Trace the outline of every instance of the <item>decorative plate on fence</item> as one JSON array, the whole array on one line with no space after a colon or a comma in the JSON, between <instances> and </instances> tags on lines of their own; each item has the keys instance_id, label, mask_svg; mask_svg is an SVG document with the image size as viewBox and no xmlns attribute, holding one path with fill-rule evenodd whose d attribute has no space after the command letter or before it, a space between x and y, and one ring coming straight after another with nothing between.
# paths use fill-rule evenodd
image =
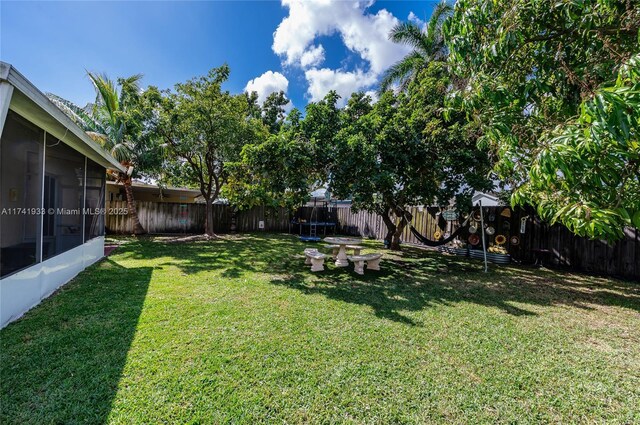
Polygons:
<instances>
[{"instance_id":1,"label":"decorative plate on fence","mask_svg":"<svg viewBox=\"0 0 640 425\"><path fill-rule=\"evenodd\" d=\"M506 238L504 235L500 234L495 237L495 243L498 245L502 245L506 242Z\"/></svg>"},{"instance_id":2,"label":"decorative plate on fence","mask_svg":"<svg viewBox=\"0 0 640 425\"><path fill-rule=\"evenodd\" d=\"M492 235L495 234L495 228L494 228L490 226L485 229L485 230L488 235Z\"/></svg>"},{"instance_id":3,"label":"decorative plate on fence","mask_svg":"<svg viewBox=\"0 0 640 425\"><path fill-rule=\"evenodd\" d=\"M442 213L442 217L446 220L449 221L453 221L458 219L458 213L454 210L447 210Z\"/></svg>"},{"instance_id":4,"label":"decorative plate on fence","mask_svg":"<svg viewBox=\"0 0 640 425\"><path fill-rule=\"evenodd\" d=\"M510 240L511 245L518 245L520 241L519 237L514 235L514 236L511 237Z\"/></svg>"},{"instance_id":5,"label":"decorative plate on fence","mask_svg":"<svg viewBox=\"0 0 640 425\"><path fill-rule=\"evenodd\" d=\"M491 213L489 216L489 222L494 222L496 217L494 213Z\"/></svg>"},{"instance_id":6,"label":"decorative plate on fence","mask_svg":"<svg viewBox=\"0 0 640 425\"><path fill-rule=\"evenodd\" d=\"M476 245L479 243L480 239L480 237L476 234L471 234L468 239L468 242L472 245Z\"/></svg>"},{"instance_id":7,"label":"decorative plate on fence","mask_svg":"<svg viewBox=\"0 0 640 425\"><path fill-rule=\"evenodd\" d=\"M473 218L474 220L479 221L481 220L481 215L480 211L476 211L475 213L474 211Z\"/></svg>"},{"instance_id":8,"label":"decorative plate on fence","mask_svg":"<svg viewBox=\"0 0 640 425\"><path fill-rule=\"evenodd\" d=\"M501 216L506 217L511 217L511 210L509 208L505 208L501 213Z\"/></svg>"},{"instance_id":9,"label":"decorative plate on fence","mask_svg":"<svg viewBox=\"0 0 640 425\"><path fill-rule=\"evenodd\" d=\"M469 233L473 234L477 232L477 230L476 226L472 225L470 225L468 229Z\"/></svg>"},{"instance_id":10,"label":"decorative plate on fence","mask_svg":"<svg viewBox=\"0 0 640 425\"><path fill-rule=\"evenodd\" d=\"M503 230L509 230L510 228L510 222L508 221L504 221L502 225Z\"/></svg>"},{"instance_id":11,"label":"decorative plate on fence","mask_svg":"<svg viewBox=\"0 0 640 425\"><path fill-rule=\"evenodd\" d=\"M441 237L442 236L440 231L438 230L436 230L434 234L434 238L437 240L439 240Z\"/></svg>"}]
</instances>

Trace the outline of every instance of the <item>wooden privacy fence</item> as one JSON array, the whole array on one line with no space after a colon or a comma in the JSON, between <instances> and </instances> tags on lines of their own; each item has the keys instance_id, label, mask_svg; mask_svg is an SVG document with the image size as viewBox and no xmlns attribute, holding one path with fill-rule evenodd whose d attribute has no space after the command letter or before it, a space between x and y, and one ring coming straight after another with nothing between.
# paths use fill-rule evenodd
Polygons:
<instances>
[{"instance_id":1,"label":"wooden privacy fence","mask_svg":"<svg viewBox=\"0 0 640 425\"><path fill-rule=\"evenodd\" d=\"M507 241L504 246L515 261L525 263L532 263L539 261L546 265L562 266L576 270L635 279L640 279L640 231L626 227L624 239L611 244L601 240L592 240L574 235L564 226L558 224L550 226L536 217L533 211L500 207L484 207L485 222L496 230L494 235L485 235L487 244L493 244L498 235L504 235ZM352 213L349 209L338 208L339 233L377 239L383 239L386 235L386 227L378 215L365 212ZM448 221L443 218L440 208L414 208L409 209L413 216L412 225L423 235L434 241L435 232L452 232L460 226L460 220ZM404 231L401 239L405 243L420 244L407 227ZM461 241L467 241L469 234L466 230L459 235ZM513 244L509 241L513 235L519 238L518 244ZM524 217L524 233L520 233L521 221Z\"/></svg>"},{"instance_id":2,"label":"wooden privacy fence","mask_svg":"<svg viewBox=\"0 0 640 425\"><path fill-rule=\"evenodd\" d=\"M141 224L151 234L171 233L204 233L205 214L205 204L160 203L156 202L136 201L136 207ZM236 228L238 232L268 231L277 232L289 232L290 215L288 210L259 207L253 209L236 212ZM108 233L123 234L131 234L133 230L133 221L129 214L124 214L127 207L126 201L112 201L107 203L106 229ZM230 229L233 209L227 205L214 204L213 209L213 215L214 231L220 233L228 233ZM264 221L264 229L260 228L260 221Z\"/></svg>"},{"instance_id":3,"label":"wooden privacy fence","mask_svg":"<svg viewBox=\"0 0 640 425\"><path fill-rule=\"evenodd\" d=\"M640 279L640 231L627 228L623 239L612 244L597 240L591 240L573 235L566 227L559 225L550 226L540 221L533 212L520 209L513 210L503 207L485 207L485 217L487 224L495 228L495 235L486 235L488 244L493 244L497 235L504 235L508 241L503 245L516 262L531 263L541 260L544 264L562 266L581 271ZM150 233L200 233L204 232L205 204L195 204L163 203L135 201L142 226ZM288 232L292 230L291 221L292 215L288 210L258 207L236 213L236 231L241 232L267 231L272 232ZM378 215L365 212L352 213L349 208L334 208L330 219L337 217L337 233L381 240L386 236L386 227ZM440 208L422 208L414 207L409 210L414 217L412 223L421 234L432 240L436 231L442 233L455 231L460 225L459 220L449 221L444 219ZM126 201L107 202L106 228L109 233L131 234L133 226L129 215L117 214L119 209L126 209ZM214 230L219 233L229 233L233 209L226 205L213 205ZM403 232L402 239L403 243L420 244L407 227ZM468 240L469 234L465 229L458 238L464 241ZM520 242L513 245L510 241L512 236L517 236ZM521 221L524 217L524 233L520 233ZM262 220L264 228L259 227Z\"/></svg>"}]
</instances>

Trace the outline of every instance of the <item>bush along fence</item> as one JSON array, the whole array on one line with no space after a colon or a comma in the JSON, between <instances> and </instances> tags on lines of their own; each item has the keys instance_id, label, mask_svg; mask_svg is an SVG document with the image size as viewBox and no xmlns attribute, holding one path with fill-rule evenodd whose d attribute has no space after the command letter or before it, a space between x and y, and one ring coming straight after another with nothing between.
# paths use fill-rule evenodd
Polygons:
<instances>
[{"instance_id":1,"label":"bush along fence","mask_svg":"<svg viewBox=\"0 0 640 425\"><path fill-rule=\"evenodd\" d=\"M514 261L526 264L541 263L546 266L558 266L593 273L640 279L640 231L629 228L625 229L625 238L612 244L602 241L577 237L562 225L550 226L538 219L532 211L502 207L484 207L485 225L493 229L492 235L485 233L487 247L505 239L501 245ZM136 201L136 205L141 223L149 233L200 233L204 231L205 208L204 204L185 204ZM232 207L225 205L214 205L214 229L218 234L231 232L232 219L235 215L236 232L299 232L290 222L294 215L289 210L260 207L234 213ZM381 240L386 236L386 227L378 215L361 211L355 214L348 208L336 208L337 233ZM432 240L456 230L463 219L453 217L434 207L424 208L414 207L409 210L413 216L412 225L424 236ZM130 234L133 228L128 214L113 214L126 208L126 201L114 201L107 204L106 227L109 233ZM403 243L421 245L407 226L402 237ZM464 229L457 239L468 242L472 234ZM481 243L474 245L468 244L472 255L481 252ZM479 220L470 222L478 228L476 235L480 236Z\"/></svg>"}]
</instances>

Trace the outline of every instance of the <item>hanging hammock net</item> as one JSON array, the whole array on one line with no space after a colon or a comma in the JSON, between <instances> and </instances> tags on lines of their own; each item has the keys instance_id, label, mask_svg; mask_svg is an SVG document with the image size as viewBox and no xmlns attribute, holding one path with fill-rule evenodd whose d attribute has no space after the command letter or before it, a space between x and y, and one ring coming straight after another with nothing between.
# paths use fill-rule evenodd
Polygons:
<instances>
[{"instance_id":1,"label":"hanging hammock net","mask_svg":"<svg viewBox=\"0 0 640 425\"><path fill-rule=\"evenodd\" d=\"M455 239L466 227L472 216L470 213L466 220L462 223L458 229L453 232L450 236L441 240L434 241L429 239L425 236L419 233L419 231L413 226L409 219L409 227L411 232L416 238L419 241L423 244L428 246L435 247L443 245L448 243Z\"/></svg>"}]
</instances>

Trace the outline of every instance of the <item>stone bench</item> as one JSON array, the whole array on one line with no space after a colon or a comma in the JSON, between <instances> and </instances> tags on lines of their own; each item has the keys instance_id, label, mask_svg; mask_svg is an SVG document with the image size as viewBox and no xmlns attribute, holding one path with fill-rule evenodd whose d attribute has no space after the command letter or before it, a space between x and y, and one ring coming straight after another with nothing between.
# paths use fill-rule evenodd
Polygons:
<instances>
[{"instance_id":1,"label":"stone bench","mask_svg":"<svg viewBox=\"0 0 640 425\"><path fill-rule=\"evenodd\" d=\"M311 272L321 271L325 270L324 269L324 262L326 255L317 251L317 249L305 249L305 264L311 264Z\"/></svg>"},{"instance_id":2,"label":"stone bench","mask_svg":"<svg viewBox=\"0 0 640 425\"><path fill-rule=\"evenodd\" d=\"M353 255L358 256L359 256L362 249L364 249L364 247L363 246L353 245L347 245L346 248L349 249L353 250Z\"/></svg>"},{"instance_id":3,"label":"stone bench","mask_svg":"<svg viewBox=\"0 0 640 425\"><path fill-rule=\"evenodd\" d=\"M367 270L380 270L379 264L382 258L382 254L374 253L373 254L355 255L348 257L350 261L354 262L354 271L362 276L364 273L365 261Z\"/></svg>"},{"instance_id":4,"label":"stone bench","mask_svg":"<svg viewBox=\"0 0 640 425\"><path fill-rule=\"evenodd\" d=\"M318 253L318 249L316 248L306 248L304 249L305 259L305 263L306 265L310 265L311 264L310 257L309 257L305 254L310 253Z\"/></svg>"}]
</instances>

